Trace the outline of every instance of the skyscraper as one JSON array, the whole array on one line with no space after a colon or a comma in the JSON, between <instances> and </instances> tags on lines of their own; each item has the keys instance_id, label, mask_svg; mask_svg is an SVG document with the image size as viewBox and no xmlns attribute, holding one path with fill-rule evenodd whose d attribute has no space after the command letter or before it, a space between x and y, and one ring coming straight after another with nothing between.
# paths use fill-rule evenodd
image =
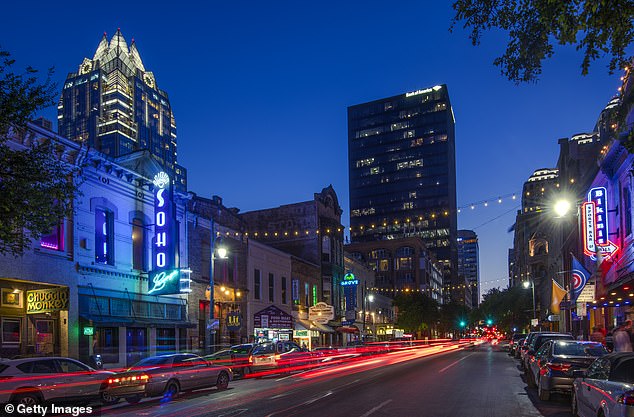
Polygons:
<instances>
[{"instance_id":1,"label":"skyscraper","mask_svg":"<svg viewBox=\"0 0 634 417\"><path fill-rule=\"evenodd\" d=\"M479 305L480 295L479 258L479 251L478 238L475 232L471 230L458 230L458 275L460 280L464 281L469 291L465 291L465 294L470 294L471 298L470 303L471 307L475 308Z\"/></svg>"},{"instance_id":2,"label":"skyscraper","mask_svg":"<svg viewBox=\"0 0 634 417\"><path fill-rule=\"evenodd\" d=\"M176 125L167 93L159 89L153 73L145 68L134 41L128 46L119 28L109 43L105 32L92 59L84 58L76 73L69 73L65 82L58 106L58 133L74 141L84 143L111 157L115 158L141 150L147 150L166 171L176 175L176 186L185 187L185 171L177 163Z\"/></svg>"},{"instance_id":3,"label":"skyscraper","mask_svg":"<svg viewBox=\"0 0 634 417\"><path fill-rule=\"evenodd\" d=\"M349 172L351 242L364 242L415 236L420 237L445 268L446 286L457 282L457 233L454 117L446 84L432 87L349 107L348 120Z\"/></svg>"}]
</instances>

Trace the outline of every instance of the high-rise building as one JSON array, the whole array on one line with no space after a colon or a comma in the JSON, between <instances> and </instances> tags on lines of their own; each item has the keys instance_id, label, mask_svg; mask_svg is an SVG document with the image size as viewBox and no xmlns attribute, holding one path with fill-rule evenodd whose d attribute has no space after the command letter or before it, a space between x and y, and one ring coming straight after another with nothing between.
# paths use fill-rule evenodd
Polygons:
<instances>
[{"instance_id":1,"label":"high-rise building","mask_svg":"<svg viewBox=\"0 0 634 417\"><path fill-rule=\"evenodd\" d=\"M470 304L471 308L475 308L479 305L480 295L479 258L479 251L478 238L475 232L471 230L458 230L458 271L459 279L464 281L469 291L464 292L471 295Z\"/></svg>"},{"instance_id":2,"label":"high-rise building","mask_svg":"<svg viewBox=\"0 0 634 417\"><path fill-rule=\"evenodd\" d=\"M140 150L147 150L168 173L175 174L177 188L186 188L186 174L184 169L177 165L176 125L167 93L159 88L153 73L145 68L134 41L128 46L119 29L109 42L105 33L92 59L84 58L77 71L67 76L58 105L58 132L63 136L77 142L84 143L108 156L115 158Z\"/></svg>"},{"instance_id":3,"label":"high-rise building","mask_svg":"<svg viewBox=\"0 0 634 417\"><path fill-rule=\"evenodd\" d=\"M443 265L445 272L445 287L457 284L457 228L454 117L446 85L438 85L433 87L414 91L349 107L348 112L349 179L350 199L350 235L353 243L410 237L420 237Z\"/></svg>"}]
</instances>

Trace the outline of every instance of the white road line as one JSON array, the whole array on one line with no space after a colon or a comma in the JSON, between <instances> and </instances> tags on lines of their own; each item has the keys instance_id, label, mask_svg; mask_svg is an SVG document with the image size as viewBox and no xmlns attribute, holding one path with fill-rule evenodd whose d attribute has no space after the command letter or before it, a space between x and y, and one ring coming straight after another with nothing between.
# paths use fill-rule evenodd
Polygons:
<instances>
[{"instance_id":1,"label":"white road line","mask_svg":"<svg viewBox=\"0 0 634 417\"><path fill-rule=\"evenodd\" d=\"M361 416L362 417L366 417L370 415L378 410L389 403L392 402L392 399L388 399L390 400L387 400L375 407L370 410Z\"/></svg>"},{"instance_id":2,"label":"white road line","mask_svg":"<svg viewBox=\"0 0 634 417\"><path fill-rule=\"evenodd\" d=\"M444 368L440 370L439 371L440 374L449 368L464 360L475 353L472 353L452 363Z\"/></svg>"}]
</instances>

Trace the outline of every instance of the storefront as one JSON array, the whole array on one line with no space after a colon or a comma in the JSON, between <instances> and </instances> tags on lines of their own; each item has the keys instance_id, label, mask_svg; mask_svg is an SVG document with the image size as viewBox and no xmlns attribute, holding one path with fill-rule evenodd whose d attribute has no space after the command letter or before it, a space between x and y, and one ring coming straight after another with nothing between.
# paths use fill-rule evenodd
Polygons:
<instances>
[{"instance_id":1,"label":"storefront","mask_svg":"<svg viewBox=\"0 0 634 417\"><path fill-rule=\"evenodd\" d=\"M101 355L103 362L108 368L130 366L148 356L170 353L191 349L187 342L187 329L196 325L186 322L186 304L184 299L160 296L151 296L135 293L123 293L119 291L100 289L89 287L79 287L80 360L89 361L92 355Z\"/></svg>"},{"instance_id":2,"label":"storefront","mask_svg":"<svg viewBox=\"0 0 634 417\"><path fill-rule=\"evenodd\" d=\"M65 286L59 286L16 280L0 279L0 316L1 338L0 357L10 357L18 355L59 355L66 354L68 343L68 328L69 288Z\"/></svg>"},{"instance_id":3,"label":"storefront","mask_svg":"<svg viewBox=\"0 0 634 417\"><path fill-rule=\"evenodd\" d=\"M285 340L292 340L293 336L292 316L273 305L272 305L254 314L254 334L255 342L258 342Z\"/></svg>"}]
</instances>

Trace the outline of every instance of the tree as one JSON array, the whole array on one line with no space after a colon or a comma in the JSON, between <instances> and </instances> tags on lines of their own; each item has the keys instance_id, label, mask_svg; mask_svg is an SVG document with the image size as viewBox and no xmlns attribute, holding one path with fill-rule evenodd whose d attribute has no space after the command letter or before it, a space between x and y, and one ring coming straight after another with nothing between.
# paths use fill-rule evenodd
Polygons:
<instances>
[{"instance_id":1,"label":"tree","mask_svg":"<svg viewBox=\"0 0 634 417\"><path fill-rule=\"evenodd\" d=\"M442 333L449 333L459 329L461 320L464 320L466 326L466 320L469 315L469 311L467 307L453 300L451 303L443 304L440 308L440 329Z\"/></svg>"},{"instance_id":2,"label":"tree","mask_svg":"<svg viewBox=\"0 0 634 417\"><path fill-rule=\"evenodd\" d=\"M532 316L532 305L530 292L525 290L519 286L501 290L494 288L490 290L483 297L482 303L471 313L474 320L486 320L491 319L497 327L506 331L510 331L512 327L528 325Z\"/></svg>"},{"instance_id":3,"label":"tree","mask_svg":"<svg viewBox=\"0 0 634 417\"><path fill-rule=\"evenodd\" d=\"M581 74L587 75L591 62L603 56L610 57L608 68L611 74L618 69L624 69L631 61L632 57L628 56L626 50L633 40L634 34L634 2L629 0L458 0L452 4L456 13L450 31L459 22L464 22L464 28L470 28L471 32L469 37L474 45L478 45L484 32L496 28L508 32L510 38L504 54L494 60L494 64L500 68L503 75L516 83L536 81L541 73L543 60L554 55L554 44L573 45L584 53L581 65Z\"/></svg>"},{"instance_id":4,"label":"tree","mask_svg":"<svg viewBox=\"0 0 634 417\"><path fill-rule=\"evenodd\" d=\"M400 294L395 298L393 303L398 309L398 316L397 325L403 328L406 332L419 333L425 332L430 336L430 330L433 325L439 319L438 303L430 297L421 293L407 293Z\"/></svg>"},{"instance_id":5,"label":"tree","mask_svg":"<svg viewBox=\"0 0 634 417\"><path fill-rule=\"evenodd\" d=\"M27 135L26 124L37 111L54 104L55 84L51 82L52 69L48 71L48 77L41 83L37 77L37 71L28 66L23 74L14 73L12 67L15 62L6 51L0 49L0 196L0 254L22 255L31 245L32 239L36 239L47 233L65 217L72 215L72 199L78 190L74 179L77 168L62 160L58 145L49 141L35 141L28 147L11 146L9 136Z\"/></svg>"}]
</instances>

